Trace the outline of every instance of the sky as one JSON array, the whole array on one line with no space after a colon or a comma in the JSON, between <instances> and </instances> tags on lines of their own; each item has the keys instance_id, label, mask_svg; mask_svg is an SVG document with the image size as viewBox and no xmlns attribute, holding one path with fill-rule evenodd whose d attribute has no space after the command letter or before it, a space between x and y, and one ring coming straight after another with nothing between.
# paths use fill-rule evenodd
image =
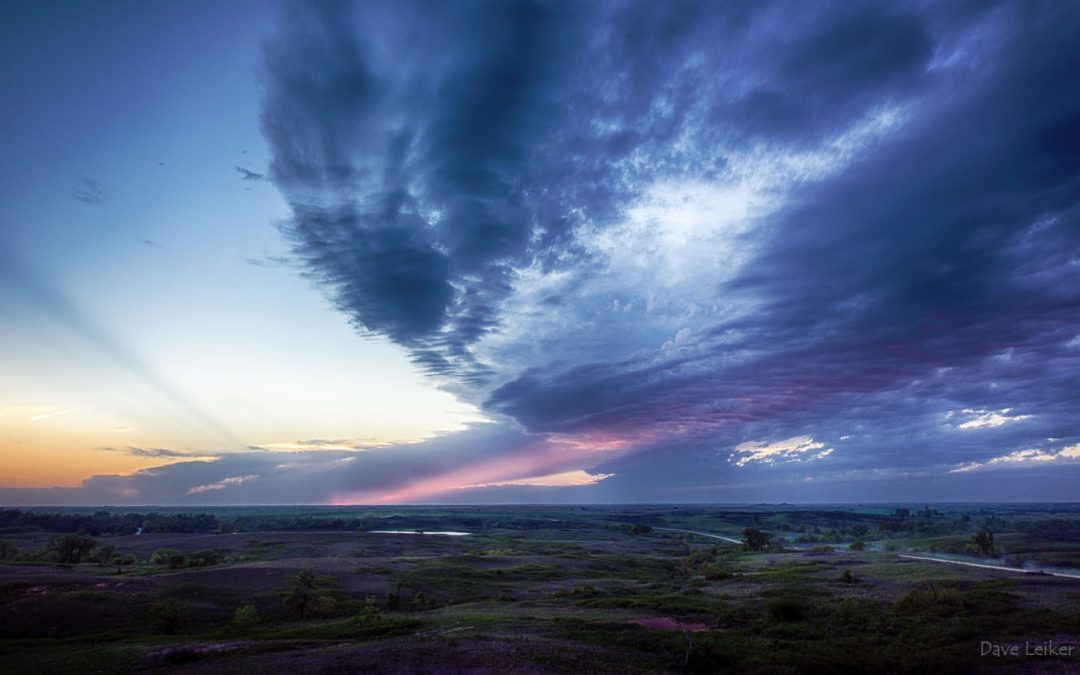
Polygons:
<instances>
[{"instance_id":1,"label":"sky","mask_svg":"<svg viewBox=\"0 0 1080 675\"><path fill-rule=\"evenodd\" d=\"M1080 6L1074 3L734 2L211 2L14 0L0 8L0 503L14 505L1016 501L1077 500L1080 481L1080 59Z\"/></svg>"}]
</instances>

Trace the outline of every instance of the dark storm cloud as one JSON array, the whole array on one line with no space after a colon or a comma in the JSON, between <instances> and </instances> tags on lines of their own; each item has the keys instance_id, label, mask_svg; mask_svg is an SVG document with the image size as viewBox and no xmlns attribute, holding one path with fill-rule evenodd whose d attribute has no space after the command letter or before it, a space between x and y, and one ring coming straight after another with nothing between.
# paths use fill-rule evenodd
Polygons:
<instances>
[{"instance_id":1,"label":"dark storm cloud","mask_svg":"<svg viewBox=\"0 0 1080 675\"><path fill-rule=\"evenodd\" d=\"M500 304L511 291L517 271L534 263L553 264L578 254L568 236L574 226L608 220L627 191L614 164L642 144L670 142L681 124L670 115L651 121L650 105L666 92L654 90L682 64L666 50L693 30L694 7L642 15L641 8L476 2L444 8L413 4L373 4L360 9L358 18L339 6L295 7L281 36L267 46L263 128L275 151L273 177L293 205L294 217L286 229L313 274L362 328L387 335L412 349L417 362L432 371L468 378L482 372L469 348L498 325ZM635 54L623 28L642 31L649 55ZM618 72L602 72L585 66L597 59ZM613 30L592 31L608 13ZM649 20L655 20L662 34L649 31Z\"/></svg>"},{"instance_id":2,"label":"dark storm cloud","mask_svg":"<svg viewBox=\"0 0 1080 675\"><path fill-rule=\"evenodd\" d=\"M610 433L658 449L629 461L659 467L668 441L715 470L740 442L811 435L837 448L827 461L851 472L879 467L953 466L1027 447L1049 447L1079 437L1080 305L1080 92L1075 71L1080 10L1066 4L1042 9L979 3L942 8L921 4L588 4L473 3L448 7L369 3L352 15L341 5L295 6L280 36L267 46L263 126L275 153L272 176L293 207L287 231L309 271L361 329L389 336L462 395L538 434ZM724 216L724 205L750 192L760 214ZM1006 418L999 426L961 428L952 414ZM717 190L724 199L685 211L701 189ZM687 221L710 236L672 229ZM619 475L601 489L619 490Z\"/></svg>"},{"instance_id":3,"label":"dark storm cloud","mask_svg":"<svg viewBox=\"0 0 1080 675\"><path fill-rule=\"evenodd\" d=\"M917 87L932 54L933 44L927 19L898 4L884 7L870 3L852 3L814 9L804 8L807 20L805 31L785 40L779 50L770 44L775 54L766 56L765 77L730 106L721 106L715 113L717 122L735 121L741 131L753 137L759 135L778 137L788 141L800 140L843 123L851 115L888 97Z\"/></svg>"},{"instance_id":4,"label":"dark storm cloud","mask_svg":"<svg viewBox=\"0 0 1080 675\"><path fill-rule=\"evenodd\" d=\"M521 3L471 4L455 8L373 5L361 9L370 32L362 38L354 33L356 19L342 6L295 7L288 28L268 48L263 127L276 151L272 175L293 204L294 218L287 230L315 277L329 288L339 306L363 329L385 335L414 349L417 362L436 372L472 365L465 348L493 326L496 302L508 292L509 270L524 261L537 223L529 208L529 167L534 159L536 140L550 132L559 114L549 97L553 84L569 65L558 57L559 37L568 8ZM385 32L399 44L384 45L377 32Z\"/></svg>"},{"instance_id":5,"label":"dark storm cloud","mask_svg":"<svg viewBox=\"0 0 1080 675\"><path fill-rule=\"evenodd\" d=\"M1076 336L1080 286L1075 270L1080 159L1075 143L1080 122L1080 95L1060 83L1076 79L1069 65L1077 57L1066 22L1056 25L1053 16L1032 18L1012 39L1025 44L1033 31L1042 36L1039 51L1016 49L1021 56L1000 65L957 105L929 111L928 119L864 163L826 183L812 185L769 223L772 235L725 291L754 298L756 310L742 321L721 322L712 329L713 346L694 358L593 363L555 374L528 373L494 391L489 406L512 415L531 429L569 431L581 427L723 422L791 417L823 407L850 408L859 396L907 385L937 368L968 367L953 374L940 399L1048 412L1075 435L1077 419L1067 412L1078 400L1066 385L1080 370L1072 340ZM716 365L720 357L734 352L754 355L736 365ZM999 374L992 358L1006 350L1014 368ZM888 420L887 402L875 413ZM927 54L925 45L910 53ZM991 390L990 379L1003 376Z\"/></svg>"}]
</instances>

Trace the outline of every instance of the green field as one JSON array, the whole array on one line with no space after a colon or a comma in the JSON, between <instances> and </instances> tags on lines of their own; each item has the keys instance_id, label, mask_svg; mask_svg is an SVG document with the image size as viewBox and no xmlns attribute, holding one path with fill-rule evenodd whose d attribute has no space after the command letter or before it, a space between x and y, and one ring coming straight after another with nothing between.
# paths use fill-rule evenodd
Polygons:
<instances>
[{"instance_id":1,"label":"green field","mask_svg":"<svg viewBox=\"0 0 1080 675\"><path fill-rule=\"evenodd\" d=\"M1068 573L1080 568L1080 508L1074 505L694 506L433 507L208 509L194 518L190 509L0 511L0 654L5 672L527 672L983 672L1001 668L1063 672L1080 667L1080 579L955 565L901 557L909 554ZM704 535L741 539L747 527L762 531L768 542L756 551ZM1072 654L1024 655L1025 643L1075 645ZM1019 645L1019 656L979 655L986 645ZM972 540L981 529L993 533L992 548L973 551ZM418 534L384 534L374 530L407 530Z\"/></svg>"}]
</instances>

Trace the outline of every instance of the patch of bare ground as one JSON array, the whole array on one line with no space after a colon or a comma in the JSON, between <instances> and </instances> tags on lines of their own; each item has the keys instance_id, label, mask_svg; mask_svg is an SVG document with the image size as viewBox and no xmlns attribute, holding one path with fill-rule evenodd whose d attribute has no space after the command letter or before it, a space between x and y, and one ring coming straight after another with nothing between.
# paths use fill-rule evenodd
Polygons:
<instances>
[{"instance_id":1,"label":"patch of bare ground","mask_svg":"<svg viewBox=\"0 0 1080 675\"><path fill-rule=\"evenodd\" d=\"M725 598L744 598L753 597L757 595L761 592L762 584L751 581L733 580L704 589L711 594Z\"/></svg>"},{"instance_id":2,"label":"patch of bare ground","mask_svg":"<svg viewBox=\"0 0 1080 675\"><path fill-rule=\"evenodd\" d=\"M1018 607L1031 610L1039 610L1060 608L1062 604L1062 598L1066 593L1077 590L1077 582L1068 579L1034 575L1024 575L1015 580L1008 586L1001 589L1011 594L1017 601Z\"/></svg>"},{"instance_id":3,"label":"patch of bare ground","mask_svg":"<svg viewBox=\"0 0 1080 675\"><path fill-rule=\"evenodd\" d=\"M140 656L138 664L138 669L149 669L167 666L174 664L188 662L211 656L246 651L254 651L259 644L252 641L225 641L223 642L199 642L167 646L153 649Z\"/></svg>"},{"instance_id":4,"label":"patch of bare ground","mask_svg":"<svg viewBox=\"0 0 1080 675\"><path fill-rule=\"evenodd\" d=\"M651 630L701 632L706 631L710 628L706 623L697 622L681 621L673 617L667 616L636 619L629 622L630 623Z\"/></svg>"}]
</instances>

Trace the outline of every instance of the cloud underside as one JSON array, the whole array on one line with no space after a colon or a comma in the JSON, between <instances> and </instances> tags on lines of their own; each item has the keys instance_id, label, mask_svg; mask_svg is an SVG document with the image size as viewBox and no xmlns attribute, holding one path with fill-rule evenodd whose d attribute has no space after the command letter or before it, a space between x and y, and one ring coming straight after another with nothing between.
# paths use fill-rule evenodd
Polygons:
<instances>
[{"instance_id":1,"label":"cloud underside","mask_svg":"<svg viewBox=\"0 0 1080 675\"><path fill-rule=\"evenodd\" d=\"M968 429L993 428L1012 423L1019 422L1030 419L1032 415L1024 415L1010 414L1011 410L1007 408L1000 411L977 410L967 409L960 412L967 419L957 424L957 428L962 430ZM953 416L950 411L949 417Z\"/></svg>"},{"instance_id":2,"label":"cloud underside","mask_svg":"<svg viewBox=\"0 0 1080 675\"><path fill-rule=\"evenodd\" d=\"M826 458L833 452L833 448L826 448L824 443L816 441L809 436L797 436L784 440L770 443L764 442L747 442L739 444L730 455L728 461L739 467L752 463L760 463L767 464L809 461Z\"/></svg>"},{"instance_id":3,"label":"cloud underside","mask_svg":"<svg viewBox=\"0 0 1080 675\"><path fill-rule=\"evenodd\" d=\"M460 486L460 489L521 486L534 487L576 487L593 485L613 476L615 474L592 474L584 470L579 469L540 476L526 477L476 485Z\"/></svg>"},{"instance_id":4,"label":"cloud underside","mask_svg":"<svg viewBox=\"0 0 1080 675\"><path fill-rule=\"evenodd\" d=\"M1080 458L1080 443L1055 450L1048 450L1032 448L1014 451L1005 455L991 458L985 461L967 463L952 469L949 473L964 473L989 469L997 469L1013 467L1027 467L1049 463L1059 465L1066 462L1077 462Z\"/></svg>"},{"instance_id":5,"label":"cloud underside","mask_svg":"<svg viewBox=\"0 0 1080 675\"><path fill-rule=\"evenodd\" d=\"M613 476L578 489L631 500L670 497L665 490L743 484L802 472L820 483L923 472L921 480L977 480L994 472L948 472L969 463L1011 468L1010 453L1080 442L1080 88L1076 84L1078 6L961 5L718 3L375 2L292 4L264 54L261 124L274 157L268 175L292 209L284 230L298 263L360 331L394 340L436 383L481 408L505 437L481 449L449 440L341 456L368 471L324 478L310 500L413 500L470 485L506 485L525 478L577 471ZM260 479L203 495L253 491L273 484L265 467L226 468L191 487L259 473Z\"/></svg>"}]
</instances>

